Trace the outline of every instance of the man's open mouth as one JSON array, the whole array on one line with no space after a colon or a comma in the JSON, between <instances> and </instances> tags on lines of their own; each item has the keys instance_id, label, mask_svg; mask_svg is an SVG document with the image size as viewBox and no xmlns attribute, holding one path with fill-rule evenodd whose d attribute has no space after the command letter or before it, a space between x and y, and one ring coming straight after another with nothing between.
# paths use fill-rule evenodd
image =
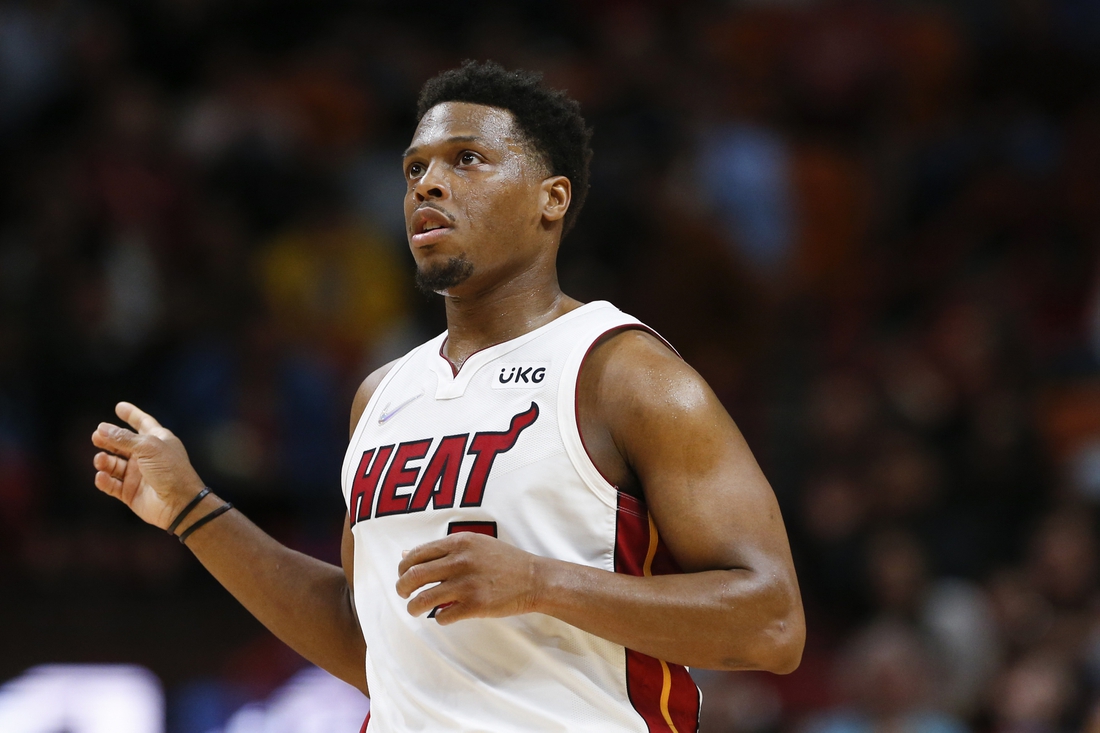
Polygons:
<instances>
[{"instance_id":1,"label":"man's open mouth","mask_svg":"<svg viewBox=\"0 0 1100 733\"><path fill-rule=\"evenodd\" d=\"M449 233L454 227L452 219L449 215L437 209L430 207L423 207L413 214L410 230L410 241L415 245L424 245L433 243Z\"/></svg>"}]
</instances>

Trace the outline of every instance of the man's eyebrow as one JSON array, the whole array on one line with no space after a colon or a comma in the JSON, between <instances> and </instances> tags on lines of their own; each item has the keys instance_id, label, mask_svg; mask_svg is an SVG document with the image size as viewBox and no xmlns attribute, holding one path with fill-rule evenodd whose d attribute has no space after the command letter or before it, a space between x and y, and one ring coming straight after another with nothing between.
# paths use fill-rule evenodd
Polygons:
<instances>
[{"instance_id":1,"label":"man's eyebrow","mask_svg":"<svg viewBox=\"0 0 1100 733\"><path fill-rule=\"evenodd\" d=\"M483 140L480 136L472 135L466 135L464 136L453 136L441 142L445 145L457 143L480 142ZM419 146L411 146L403 152L402 157L406 158L418 152L420 148Z\"/></svg>"}]
</instances>

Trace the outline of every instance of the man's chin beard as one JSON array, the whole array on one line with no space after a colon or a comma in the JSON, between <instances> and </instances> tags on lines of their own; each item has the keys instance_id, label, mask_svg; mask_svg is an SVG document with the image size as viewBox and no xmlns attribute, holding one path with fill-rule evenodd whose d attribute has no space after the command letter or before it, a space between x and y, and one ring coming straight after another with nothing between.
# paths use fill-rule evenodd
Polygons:
<instances>
[{"instance_id":1,"label":"man's chin beard","mask_svg":"<svg viewBox=\"0 0 1100 733\"><path fill-rule=\"evenodd\" d=\"M464 253L454 257L450 257L446 262L425 268L418 268L415 278L416 285L424 294L443 294L451 288L465 281L473 274L474 268L473 264L466 258Z\"/></svg>"}]
</instances>

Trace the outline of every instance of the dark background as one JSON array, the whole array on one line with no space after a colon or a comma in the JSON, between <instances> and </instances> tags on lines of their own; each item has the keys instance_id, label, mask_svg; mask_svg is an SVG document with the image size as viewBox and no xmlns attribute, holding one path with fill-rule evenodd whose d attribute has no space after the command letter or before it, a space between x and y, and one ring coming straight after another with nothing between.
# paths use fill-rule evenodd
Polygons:
<instances>
[{"instance_id":1,"label":"dark background","mask_svg":"<svg viewBox=\"0 0 1100 733\"><path fill-rule=\"evenodd\" d=\"M412 135L416 92L425 79L470 57L538 70L578 99L595 131L591 198L560 256L562 287L580 300L608 299L654 326L706 377L742 428L781 501L795 553L810 629L803 666L792 676L702 673L705 731L865 731L897 720L930 731L1100 730L1096 503L1100 498L1100 319L1100 3L1089 0L477 3L160 0L105 2L7 0L0 15L0 681L46 661L127 661L149 666L166 684L171 732L189 733L276 687L302 664L235 605L182 547L93 489L89 435L120 398L141 404L184 439L203 477L282 542L336 562L343 509L338 483L352 393L367 372L444 328L441 304L414 292L402 223L400 153Z\"/></svg>"}]
</instances>

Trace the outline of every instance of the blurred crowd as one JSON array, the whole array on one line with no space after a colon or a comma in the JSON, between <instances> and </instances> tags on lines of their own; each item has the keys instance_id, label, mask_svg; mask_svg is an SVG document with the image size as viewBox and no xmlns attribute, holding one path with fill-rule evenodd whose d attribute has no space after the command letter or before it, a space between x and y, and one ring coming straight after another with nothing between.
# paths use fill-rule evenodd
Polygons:
<instances>
[{"instance_id":1,"label":"blurred crowd","mask_svg":"<svg viewBox=\"0 0 1100 733\"><path fill-rule=\"evenodd\" d=\"M120 398L138 402L183 438L203 478L284 542L335 562L343 513L338 477L353 390L370 370L445 328L440 303L414 292L404 230L400 154L411 136L418 86L467 57L538 70L578 99L595 131L591 198L560 256L562 287L575 298L609 300L653 325L707 378L746 435L778 494L790 532L808 617L809 641L801 670L790 676L699 672L705 732L919 733L1100 731L1100 534L1100 4L1094 0L859 0L456 2L420 5L342 0L6 0L0 3L0 622L0 679L41 661L143 661L168 684L171 733L206 733L249 697L289 679L301 662L239 616L186 552L93 489L89 435Z\"/></svg>"}]
</instances>

